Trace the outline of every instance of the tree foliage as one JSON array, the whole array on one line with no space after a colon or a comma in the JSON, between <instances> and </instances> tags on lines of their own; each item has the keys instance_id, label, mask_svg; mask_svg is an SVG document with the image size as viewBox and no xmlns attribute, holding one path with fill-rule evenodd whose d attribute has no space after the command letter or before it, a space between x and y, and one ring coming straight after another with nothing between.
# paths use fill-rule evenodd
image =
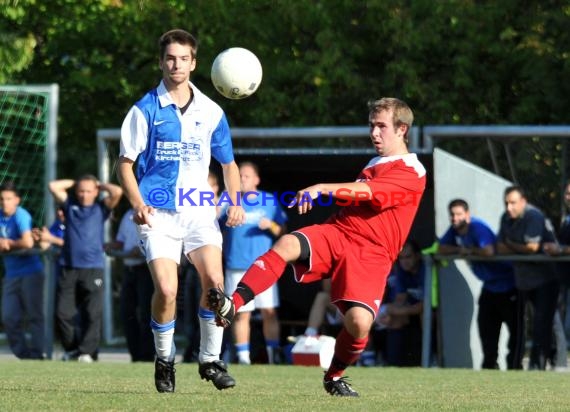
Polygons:
<instances>
[{"instance_id":1,"label":"tree foliage","mask_svg":"<svg viewBox=\"0 0 570 412\"><path fill-rule=\"evenodd\" d=\"M570 2L559 0L539 1L407 0L168 0L160 1L143 0L0 0L0 81L7 83L57 83L61 86L59 137L66 150L60 150L60 174L74 175L88 168L93 172L95 156L86 158L85 153L95 153L95 131L100 128L118 127L131 104L159 81L157 39L163 31L175 27L185 28L199 38L198 66L192 80L225 108L233 126L254 127L356 125L366 123L366 101L386 94L401 97L413 107L419 124L569 124L568 97L570 93ZM241 101L224 100L215 92L209 80L210 64L219 52L235 45L253 50L263 63L264 80L256 95ZM547 168L560 175L556 159L561 150L560 145L545 142L517 157L517 166L531 173ZM445 147L489 167L487 147L447 141Z\"/></svg>"}]
</instances>

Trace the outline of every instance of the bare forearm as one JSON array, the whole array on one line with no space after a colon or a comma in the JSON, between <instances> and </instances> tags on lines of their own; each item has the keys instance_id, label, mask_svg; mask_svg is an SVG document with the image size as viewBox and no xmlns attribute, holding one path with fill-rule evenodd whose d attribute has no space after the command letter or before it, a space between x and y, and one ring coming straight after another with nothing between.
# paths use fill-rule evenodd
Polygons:
<instances>
[{"instance_id":1,"label":"bare forearm","mask_svg":"<svg viewBox=\"0 0 570 412\"><path fill-rule=\"evenodd\" d=\"M33 237L31 236L31 232L25 232L20 239L8 239L8 243L10 248L10 250L29 249L33 248L34 244Z\"/></svg>"},{"instance_id":2,"label":"bare forearm","mask_svg":"<svg viewBox=\"0 0 570 412\"><path fill-rule=\"evenodd\" d=\"M390 305L389 314L392 315L414 315L422 313L423 307L423 302L419 302L412 305Z\"/></svg>"},{"instance_id":3,"label":"bare forearm","mask_svg":"<svg viewBox=\"0 0 570 412\"><path fill-rule=\"evenodd\" d=\"M119 166L117 172L118 179L120 183L125 195L127 199L130 203L133 208L137 208L143 206L145 203L140 193L136 179L134 173L132 169L133 162L129 159L121 158L119 162Z\"/></svg>"},{"instance_id":4,"label":"bare forearm","mask_svg":"<svg viewBox=\"0 0 570 412\"><path fill-rule=\"evenodd\" d=\"M108 192L111 197L120 197L122 194L122 190L120 186L110 183L103 183L99 185L100 189L100 190Z\"/></svg>"},{"instance_id":5,"label":"bare forearm","mask_svg":"<svg viewBox=\"0 0 570 412\"><path fill-rule=\"evenodd\" d=\"M515 253L514 252L514 250L513 250L506 244L502 242L498 242L496 248L497 254L502 254L502 255Z\"/></svg>"},{"instance_id":6,"label":"bare forearm","mask_svg":"<svg viewBox=\"0 0 570 412\"><path fill-rule=\"evenodd\" d=\"M481 256L494 256L494 250L492 245L488 245L482 248L478 247L469 247L454 245L439 245L438 249L438 253L443 255L456 254L468 256L468 255Z\"/></svg>"},{"instance_id":7,"label":"bare forearm","mask_svg":"<svg viewBox=\"0 0 570 412\"><path fill-rule=\"evenodd\" d=\"M460 254L461 250L461 246L455 245L441 245L441 243L438 247L437 253L446 255L453 254Z\"/></svg>"},{"instance_id":8,"label":"bare forearm","mask_svg":"<svg viewBox=\"0 0 570 412\"><path fill-rule=\"evenodd\" d=\"M507 239L506 243L508 247L516 253L525 254L533 254L538 252L540 248L540 244L538 243L519 243L508 240Z\"/></svg>"},{"instance_id":9,"label":"bare forearm","mask_svg":"<svg viewBox=\"0 0 570 412\"><path fill-rule=\"evenodd\" d=\"M347 183L322 183L318 184L320 194L325 195L331 195L334 197L341 197L344 199L350 198L351 199L370 199L372 195L372 192L368 184L361 182L351 182Z\"/></svg>"},{"instance_id":10,"label":"bare forearm","mask_svg":"<svg viewBox=\"0 0 570 412\"><path fill-rule=\"evenodd\" d=\"M49 189L56 201L60 203L64 202L67 198L67 192L75 183L75 181L71 179L59 179L61 180L56 180L49 183Z\"/></svg>"},{"instance_id":11,"label":"bare forearm","mask_svg":"<svg viewBox=\"0 0 570 412\"><path fill-rule=\"evenodd\" d=\"M281 225L274 221L272 221L271 224L270 229L269 229L274 237L279 237L283 234L284 234L286 230L286 226L285 225Z\"/></svg>"},{"instance_id":12,"label":"bare forearm","mask_svg":"<svg viewBox=\"0 0 570 412\"><path fill-rule=\"evenodd\" d=\"M523 254L533 254L538 252L540 248L540 244L536 243L529 243L523 244L514 242L508 239L503 242L497 243L497 254L512 254L516 253Z\"/></svg>"},{"instance_id":13,"label":"bare forearm","mask_svg":"<svg viewBox=\"0 0 570 412\"><path fill-rule=\"evenodd\" d=\"M285 224L280 224L275 221L268 218L262 218L259 223L258 225L261 230L266 230L270 232L272 236L276 238L280 236L284 233L285 233L286 228Z\"/></svg>"},{"instance_id":14,"label":"bare forearm","mask_svg":"<svg viewBox=\"0 0 570 412\"><path fill-rule=\"evenodd\" d=\"M243 224L245 217L245 211L238 200L240 195L240 185L241 181L240 176L239 169L235 161L226 164L222 164L223 175L224 177L224 182L227 188L227 192L231 200L231 203L226 212L227 217L226 220L226 226L231 227L237 226Z\"/></svg>"},{"instance_id":15,"label":"bare forearm","mask_svg":"<svg viewBox=\"0 0 570 412\"><path fill-rule=\"evenodd\" d=\"M123 191L120 186L110 183L103 183L99 185L100 191L106 191L109 195L104 201L106 205L109 209L113 209L119 202L122 195Z\"/></svg>"},{"instance_id":16,"label":"bare forearm","mask_svg":"<svg viewBox=\"0 0 570 412\"><path fill-rule=\"evenodd\" d=\"M49 243L59 247L63 247L64 243L64 239L53 235L51 235L49 242Z\"/></svg>"},{"instance_id":17,"label":"bare forearm","mask_svg":"<svg viewBox=\"0 0 570 412\"><path fill-rule=\"evenodd\" d=\"M239 168L238 168L236 162L232 162L227 164L223 164L222 167L224 182L229 196L233 205L241 204L238 201L238 197L241 190L240 185L241 185L240 180Z\"/></svg>"}]
</instances>

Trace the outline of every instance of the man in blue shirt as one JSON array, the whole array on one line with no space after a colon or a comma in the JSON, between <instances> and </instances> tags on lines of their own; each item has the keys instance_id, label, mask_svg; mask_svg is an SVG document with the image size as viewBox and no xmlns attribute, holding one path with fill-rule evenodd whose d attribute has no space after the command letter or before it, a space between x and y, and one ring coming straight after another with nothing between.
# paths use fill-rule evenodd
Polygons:
<instances>
[{"instance_id":1,"label":"man in blue shirt","mask_svg":"<svg viewBox=\"0 0 570 412\"><path fill-rule=\"evenodd\" d=\"M9 345L14 355L21 359L43 359L45 343L44 329L43 296L44 275L42 263L38 254L27 254L18 255L13 253L32 248L34 244L32 233L32 219L30 213L20 206L20 198L17 190L13 183L9 182L0 186L0 253L7 253L3 258L5 271L2 290L2 321ZM24 325L27 320L31 339L28 346L24 332Z\"/></svg>"},{"instance_id":2,"label":"man in blue shirt","mask_svg":"<svg viewBox=\"0 0 570 412\"><path fill-rule=\"evenodd\" d=\"M250 162L243 162L239 166L242 193L243 197L242 202L245 212L245 221L243 225L235 227L223 226L224 244L223 254L225 261L225 289L227 293L233 293L246 270L255 261L257 257L268 251L279 236L284 233L287 216L280 205L277 197L265 192L258 191L260 179L257 165ZM269 363L276 363L275 355L280 343L280 327L276 309L279 305L279 295L276 283L256 297L239 311L235 318L232 326L237 357L240 364L250 364L250 323L252 310L259 309L262 317L263 329ZM225 214L222 212L222 223L225 223Z\"/></svg>"},{"instance_id":3,"label":"man in blue shirt","mask_svg":"<svg viewBox=\"0 0 570 412\"><path fill-rule=\"evenodd\" d=\"M91 363L98 350L101 336L103 293L104 247L104 223L122 196L122 189L118 186L110 183L102 184L93 175L84 175L75 181L68 179L50 181L49 188L54 198L64 211L66 226L61 260L63 268L61 275L58 280L56 302L56 323L65 353L63 359ZM76 315L79 310L81 318L81 332L79 337L75 334ZM101 200L97 200L101 192L107 192L108 196ZM73 189L69 196L68 189Z\"/></svg>"},{"instance_id":4,"label":"man in blue shirt","mask_svg":"<svg viewBox=\"0 0 570 412\"><path fill-rule=\"evenodd\" d=\"M503 322L507 325L509 332L507 363L507 369L521 369L524 350L520 324L519 298L515 285L514 274L512 264L505 262L492 262L470 261L470 265L474 273L483 283L479 299L478 326L484 356L482 367L486 369L497 369L498 345L501 326ZM462 199L454 199L448 205L451 225L439 242L438 254L452 254L486 256L493 256L495 252L496 237L488 225L483 221L470 215L468 203Z\"/></svg>"}]
</instances>

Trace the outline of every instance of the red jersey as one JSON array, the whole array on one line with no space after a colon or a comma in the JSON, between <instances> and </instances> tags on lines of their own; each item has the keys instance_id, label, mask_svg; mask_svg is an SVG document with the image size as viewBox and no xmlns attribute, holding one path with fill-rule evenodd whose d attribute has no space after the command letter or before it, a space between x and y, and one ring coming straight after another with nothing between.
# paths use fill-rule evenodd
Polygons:
<instances>
[{"instance_id":1,"label":"red jersey","mask_svg":"<svg viewBox=\"0 0 570 412\"><path fill-rule=\"evenodd\" d=\"M337 204L346 205L326 222L331 223L342 229L349 236L358 238L362 241L370 242L385 250L386 255L392 261L396 259L407 238L426 185L426 171L414 153L402 155L373 158L358 176L356 181L367 183L372 192L372 199L368 196L361 196L362 200L343 198L341 190L336 192Z\"/></svg>"}]
</instances>

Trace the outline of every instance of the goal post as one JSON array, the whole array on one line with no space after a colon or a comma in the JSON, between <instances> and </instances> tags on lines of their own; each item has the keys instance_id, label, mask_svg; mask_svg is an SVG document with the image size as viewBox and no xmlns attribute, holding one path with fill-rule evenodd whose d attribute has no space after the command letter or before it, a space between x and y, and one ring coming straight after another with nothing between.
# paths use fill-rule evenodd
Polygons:
<instances>
[{"instance_id":1,"label":"goal post","mask_svg":"<svg viewBox=\"0 0 570 412\"><path fill-rule=\"evenodd\" d=\"M20 193L22 206L30 212L33 218L33 224L39 226L43 225L50 226L55 214L54 203L48 189L48 182L56 178L57 148L57 123L59 100L59 87L56 83L47 85L0 85L0 183L13 180ZM53 346L53 319L55 296L55 276L52 261L46 257L45 262L44 303L46 347L46 356L51 357Z\"/></svg>"},{"instance_id":2,"label":"goal post","mask_svg":"<svg viewBox=\"0 0 570 412\"><path fill-rule=\"evenodd\" d=\"M14 179L21 194L23 206L29 210L36 223L50 224L53 219L54 213L53 202L47 186L48 182L55 179L56 173L57 151L57 120L59 100L59 87L56 83L49 85L8 85L0 86L0 157L2 164L0 171L0 182Z\"/></svg>"}]
</instances>

